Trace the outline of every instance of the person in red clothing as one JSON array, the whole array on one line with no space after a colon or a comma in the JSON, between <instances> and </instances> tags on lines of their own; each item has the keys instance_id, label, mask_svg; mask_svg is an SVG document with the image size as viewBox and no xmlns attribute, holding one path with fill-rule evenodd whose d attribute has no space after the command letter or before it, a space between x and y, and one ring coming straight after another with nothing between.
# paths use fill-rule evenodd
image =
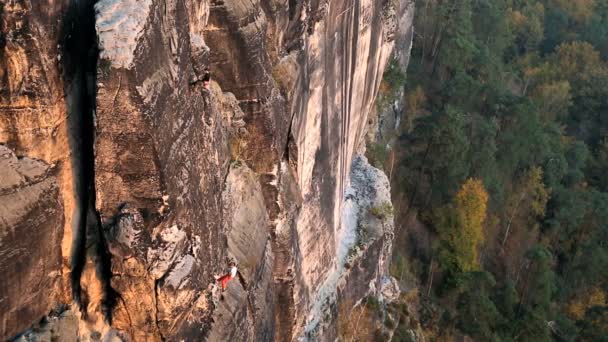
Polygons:
<instances>
[{"instance_id":1,"label":"person in red clothing","mask_svg":"<svg viewBox=\"0 0 608 342\"><path fill-rule=\"evenodd\" d=\"M228 273L218 278L217 277L217 282L220 282L222 289L222 291L225 291L228 282L233 279L237 276L237 268L235 262L230 262L229 265L230 268Z\"/></svg>"},{"instance_id":2,"label":"person in red clothing","mask_svg":"<svg viewBox=\"0 0 608 342\"><path fill-rule=\"evenodd\" d=\"M211 75L209 68L205 68L204 71L203 80L203 84L204 88L209 89L209 86Z\"/></svg>"}]
</instances>

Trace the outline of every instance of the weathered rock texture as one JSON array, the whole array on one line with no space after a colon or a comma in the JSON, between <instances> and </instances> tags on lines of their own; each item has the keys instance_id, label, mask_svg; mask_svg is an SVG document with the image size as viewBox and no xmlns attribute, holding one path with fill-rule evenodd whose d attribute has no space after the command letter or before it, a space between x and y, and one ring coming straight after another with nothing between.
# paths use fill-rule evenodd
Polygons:
<instances>
[{"instance_id":1,"label":"weathered rock texture","mask_svg":"<svg viewBox=\"0 0 608 342\"><path fill-rule=\"evenodd\" d=\"M28 281L27 292L44 299L30 305L28 296L16 296L10 310L22 312L18 326L3 308L1 338L12 336L59 304L69 302L70 287L80 309L78 335L84 339L102 337L136 341L173 340L293 341L301 337L328 340L335 338L334 320L322 320L324 294L333 293L333 300L354 300L373 292L386 268L392 236L384 223L369 217L366 208L356 214L343 210L345 193L370 207L379 196L359 182L355 195L347 191L352 160L361 143L385 66L400 32L399 23L412 10L400 0L101 0L45 1L15 0L1 6L2 36L0 48L0 141L18 155L42 160L45 180L35 184L21 171L24 180L10 188L20 210L11 210L5 229L14 245L0 247L0 253L19 253L17 246L27 238L18 231L36 226L44 247L28 256L33 264L39 252L57 257L44 259L44 265L26 267L17 277L45 274L39 284ZM222 302L213 286L214 276L224 272L229 257L238 261L240 274L229 286ZM343 220L368 223L377 234L362 240L343 234ZM58 336L63 325L74 335L73 324L60 323L74 314L60 314L43 333ZM360 246L359 257L349 261L349 271L344 273L345 239ZM205 89L202 80L206 67L212 71L212 84ZM363 160L352 166L360 172L374 173ZM0 288L0 296L14 294L12 285ZM14 266L0 262L1 272L10 272ZM44 185L44 196L27 195ZM16 157L8 151L14 168Z\"/></svg>"},{"instance_id":2,"label":"weathered rock texture","mask_svg":"<svg viewBox=\"0 0 608 342\"><path fill-rule=\"evenodd\" d=\"M393 231L394 226L389 181L384 173L370 165L364 156L356 155L351 168L349 184L345 192L342 215L341 227L336 231L335 248L336 257L320 289L315 295L304 337L310 340L335 340L338 336L338 321L352 319L348 316L342 317L339 315L349 314L349 310L341 313L338 309L340 302L357 304L367 296L380 296L383 281L387 273L392 251Z\"/></svg>"},{"instance_id":3,"label":"weathered rock texture","mask_svg":"<svg viewBox=\"0 0 608 342\"><path fill-rule=\"evenodd\" d=\"M369 120L368 141L377 142L389 145L393 144L396 134L399 129L404 117L405 98L404 97L405 89L403 87L399 89L390 89L396 93L391 101L383 101L383 106L373 108ZM405 13L399 17L397 25L399 32L396 36L395 43L395 47L393 51L393 59L394 67L398 68L399 72L405 73L409 64L410 52L412 46L414 30L413 24L414 16L414 1L399 1L397 11L397 13Z\"/></svg>"},{"instance_id":4,"label":"weathered rock texture","mask_svg":"<svg viewBox=\"0 0 608 342\"><path fill-rule=\"evenodd\" d=\"M68 301L69 294L60 278L67 279L74 205L72 167L70 160L69 127L60 68L62 25L67 9L67 1L16 1L0 1L0 139L2 159L0 170L0 246L1 253L0 273L4 275L0 290L0 339L6 339L38 320L60 301Z\"/></svg>"},{"instance_id":5,"label":"weathered rock texture","mask_svg":"<svg viewBox=\"0 0 608 342\"><path fill-rule=\"evenodd\" d=\"M5 336L13 332L25 329L36 319L48 313L57 299L60 287L61 265L61 252L59 248L63 234L63 216L61 200L56 178L49 166L42 162L25 158L17 158L11 150L0 145L0 225L0 268L3 280L0 284L0 335Z\"/></svg>"},{"instance_id":6,"label":"weathered rock texture","mask_svg":"<svg viewBox=\"0 0 608 342\"><path fill-rule=\"evenodd\" d=\"M351 161L364 133L367 115L373 104L385 65L391 52L396 18L389 16L390 2L371 1L331 2L320 4L316 11L309 13L312 20L308 29L312 34L305 39L302 76L295 94L301 94L295 101L295 115L292 129L296 147L298 181L304 201L296 223L301 260L297 268L303 279L295 285L304 301L295 306L302 311L295 314L299 319L307 317L308 306L305 302L316 295L334 264L336 257L336 233L340 225L343 196L347 184Z\"/></svg>"}]
</instances>

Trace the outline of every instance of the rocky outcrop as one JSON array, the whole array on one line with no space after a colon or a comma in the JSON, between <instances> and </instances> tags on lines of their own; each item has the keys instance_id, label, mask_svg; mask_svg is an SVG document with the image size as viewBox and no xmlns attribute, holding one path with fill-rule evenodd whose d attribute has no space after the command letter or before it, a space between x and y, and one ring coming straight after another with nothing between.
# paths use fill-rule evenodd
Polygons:
<instances>
[{"instance_id":1,"label":"rocky outcrop","mask_svg":"<svg viewBox=\"0 0 608 342\"><path fill-rule=\"evenodd\" d=\"M338 311L338 302L357 304L367 296L381 296L391 257L394 225L389 182L384 173L370 165L364 156L356 155L352 165L348 186L345 193L341 224L336 237L336 258L319 292L317 292L305 331L305 337L309 340L333 340L338 337L338 321L350 319L340 316L348 313Z\"/></svg>"},{"instance_id":2,"label":"rocky outcrop","mask_svg":"<svg viewBox=\"0 0 608 342\"><path fill-rule=\"evenodd\" d=\"M51 166L45 197L32 199L32 205L47 211L42 219L55 223L52 230L40 231L59 242L45 245L47 255L54 255L64 262L45 265L45 270L57 268L55 277L46 276L48 300L22 320L30 323L60 303L69 303L70 292L78 305L50 320L50 328L38 329L55 337L64 325L73 334L73 325L61 323L79 311L78 335L129 340L294 340L308 335L331 340L333 329L308 328L321 322L316 314L324 310L321 298L330 292L335 299L356 299L376 290L390 252L391 232L381 220L369 215L369 208L381 198L374 189L380 177L363 161L354 162L351 181L351 162L361 143L385 66L399 33L398 24L411 10L400 1L184 0L158 0L40 1L18 0L2 7L2 105L0 119L0 141L21 156L40 159ZM229 257L238 260L240 277L229 285L223 301L219 300L213 277L223 272ZM365 239L345 237L343 228L353 217L371 227ZM359 246L357 257L346 262L345 241ZM212 84L205 88L203 78L206 67L211 70ZM15 326L3 332L2 337L11 336L26 326ZM357 213L348 211L351 200L362 207ZM22 213L9 228L28 218ZM25 184L14 193L27 194ZM14 307L30 307L22 302Z\"/></svg>"},{"instance_id":3,"label":"rocky outcrop","mask_svg":"<svg viewBox=\"0 0 608 342\"><path fill-rule=\"evenodd\" d=\"M54 171L50 166L40 161L24 158L17 158L12 150L0 145L0 225L0 269L3 279L0 285L0 336L5 336L28 327L31 323L48 313L56 302L61 283L61 255L59 247L63 234L63 217L61 196Z\"/></svg>"},{"instance_id":4,"label":"rocky outcrop","mask_svg":"<svg viewBox=\"0 0 608 342\"><path fill-rule=\"evenodd\" d=\"M59 302L68 300L70 291L66 290L74 213L73 180L69 128L72 124L67 115L63 81L61 79L62 34L65 15L67 11L67 1L10 1L0 3L0 139L2 159L0 169L0 252L3 257L0 263L0 272L6 276L0 286L0 339L6 339L37 321Z\"/></svg>"},{"instance_id":5,"label":"rocky outcrop","mask_svg":"<svg viewBox=\"0 0 608 342\"><path fill-rule=\"evenodd\" d=\"M262 191L257 175L245 165L235 160L226 179L225 189L223 194L224 210L226 214L227 234L227 250L229 257L239 261L239 275L236 280L229 283L229 287L222 302L216 302L209 341L241 341L252 340L257 341L272 340L275 331L272 319L264 319L274 315L272 267L274 262L269 238L270 225Z\"/></svg>"},{"instance_id":6,"label":"rocky outcrop","mask_svg":"<svg viewBox=\"0 0 608 342\"><path fill-rule=\"evenodd\" d=\"M404 97L405 93L405 88L389 89L392 94L389 99L381 99L382 106L376 106L372 111L369 120L368 141L377 142L383 144L392 145L395 133L399 128L404 119L405 101ZM397 17L398 25L397 23L398 34L395 35L395 47L393 51L391 67L395 68L395 72L405 74L409 63L410 53L412 46L414 31L413 23L415 6L413 0L398 1L396 12L402 14Z\"/></svg>"}]
</instances>

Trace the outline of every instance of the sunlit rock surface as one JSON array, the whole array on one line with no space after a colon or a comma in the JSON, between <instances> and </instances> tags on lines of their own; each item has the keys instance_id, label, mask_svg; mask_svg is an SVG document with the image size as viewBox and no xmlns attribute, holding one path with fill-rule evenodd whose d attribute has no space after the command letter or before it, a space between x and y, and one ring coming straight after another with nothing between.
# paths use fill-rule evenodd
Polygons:
<instances>
[{"instance_id":1,"label":"sunlit rock surface","mask_svg":"<svg viewBox=\"0 0 608 342\"><path fill-rule=\"evenodd\" d=\"M358 301L367 294L378 294L390 251L392 232L387 222L369 216L369 207L388 200L383 178L360 157L353 161L361 146L382 74L394 47L409 30L412 7L408 1L166 0L37 1L15 0L1 8L2 15L0 141L14 152L13 158L36 158L45 167L44 196L28 196L34 185L14 187L15 205L40 208L32 227L49 236L42 241L39 252L55 256L45 261L42 282L27 288L31 295L46 298L33 305L24 298L10 305L29 312L17 325L8 320L0 338L14 336L63 304L70 304L76 264L85 269L76 280L82 287L82 303L47 318L54 323L28 332L57 336L74 334L73 324L63 323L77 318L76 334L83 340L95 337L126 340L269 340L290 341L309 336L327 341L336 337L335 321L319 319L323 299ZM225 272L229 257L238 260L240 274L219 299L213 276ZM61 44L75 35L85 44L97 44L96 50L76 52ZM364 241L357 230L344 230L354 222L370 226ZM78 23L94 29L94 35L78 37ZM17 231L23 216L7 221L7 231ZM206 67L211 70L212 82L206 89L202 81ZM11 295L14 287L0 288L0 298ZM86 253L74 253L75 244L83 242ZM15 246L29 238L17 233ZM2 246L1 252L18 253L17 249ZM32 266L17 277L39 271ZM91 149L80 147L90 137ZM77 20L68 13L87 14ZM74 68L63 66L67 59Z\"/></svg>"},{"instance_id":2,"label":"sunlit rock surface","mask_svg":"<svg viewBox=\"0 0 608 342\"><path fill-rule=\"evenodd\" d=\"M60 193L53 170L43 162L26 158L17 158L12 150L0 145L0 225L0 271L3 279L0 283L0 332L3 336L26 328L34 321L47 314L58 299L61 281L61 256L59 247L63 233L63 216Z\"/></svg>"},{"instance_id":3,"label":"sunlit rock surface","mask_svg":"<svg viewBox=\"0 0 608 342\"><path fill-rule=\"evenodd\" d=\"M337 304L342 301L356 305L367 296L381 296L383 284L385 282L392 251L393 234L394 226L389 181L384 173L370 165L364 156L356 155L352 165L348 186L345 193L342 215L342 224L336 235L336 258L321 288L316 294L302 340L334 340L337 336L337 323L340 319L348 321L349 317L339 317L346 312L339 312Z\"/></svg>"}]
</instances>

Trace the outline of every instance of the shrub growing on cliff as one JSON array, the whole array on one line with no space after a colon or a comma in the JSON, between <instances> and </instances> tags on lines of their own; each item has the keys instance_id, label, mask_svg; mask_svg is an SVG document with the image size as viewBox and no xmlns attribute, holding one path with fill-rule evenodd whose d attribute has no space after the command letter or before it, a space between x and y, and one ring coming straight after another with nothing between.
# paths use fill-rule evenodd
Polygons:
<instances>
[{"instance_id":1,"label":"shrub growing on cliff","mask_svg":"<svg viewBox=\"0 0 608 342\"><path fill-rule=\"evenodd\" d=\"M296 76L297 72L293 68L293 63L291 63L287 60L285 60L273 67L272 74L273 78L276 82L279 88L283 95L287 96L292 88L293 88L296 80Z\"/></svg>"},{"instance_id":2,"label":"shrub growing on cliff","mask_svg":"<svg viewBox=\"0 0 608 342\"><path fill-rule=\"evenodd\" d=\"M389 153L388 149L387 149L386 145L379 143L368 143L366 151L366 156L372 166L381 170L384 170L384 166L387 160Z\"/></svg>"},{"instance_id":3,"label":"shrub growing on cliff","mask_svg":"<svg viewBox=\"0 0 608 342\"><path fill-rule=\"evenodd\" d=\"M338 320L338 332L339 340L347 342L362 341L373 341L377 330L375 324L375 319L373 311L369 307L363 303L353 308L353 302L345 301L339 305Z\"/></svg>"},{"instance_id":4,"label":"shrub growing on cliff","mask_svg":"<svg viewBox=\"0 0 608 342\"><path fill-rule=\"evenodd\" d=\"M381 204L380 205L369 208L369 212L375 217L384 222L391 216L393 215L393 207L390 202L385 202Z\"/></svg>"},{"instance_id":5,"label":"shrub growing on cliff","mask_svg":"<svg viewBox=\"0 0 608 342\"><path fill-rule=\"evenodd\" d=\"M397 59L392 59L386 68L379 90L378 98L376 103L379 109L382 109L387 107L396 100L401 90L404 86L406 81L406 75L399 65Z\"/></svg>"},{"instance_id":6,"label":"shrub growing on cliff","mask_svg":"<svg viewBox=\"0 0 608 342\"><path fill-rule=\"evenodd\" d=\"M407 265L407 261L405 257L401 254L397 254L394 258L390 265L389 270L390 275L399 280L402 280L404 276L408 274L409 273Z\"/></svg>"},{"instance_id":7,"label":"shrub growing on cliff","mask_svg":"<svg viewBox=\"0 0 608 342\"><path fill-rule=\"evenodd\" d=\"M236 137L231 139L229 143L229 148L231 156L231 164L236 167L241 166L244 156L244 150L246 146L246 143L242 137Z\"/></svg>"}]
</instances>

